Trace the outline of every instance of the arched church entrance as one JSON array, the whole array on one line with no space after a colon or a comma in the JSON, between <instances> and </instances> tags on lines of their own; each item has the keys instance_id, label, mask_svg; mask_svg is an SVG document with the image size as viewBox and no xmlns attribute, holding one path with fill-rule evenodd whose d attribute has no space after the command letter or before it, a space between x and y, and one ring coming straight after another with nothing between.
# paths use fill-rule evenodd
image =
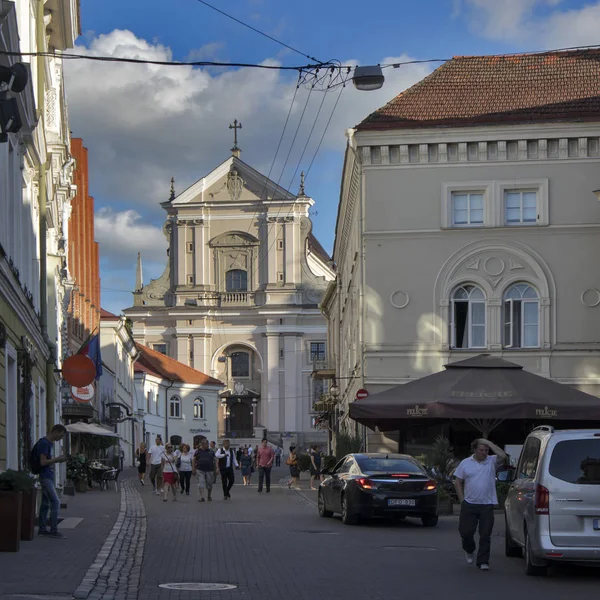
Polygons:
<instances>
[{"instance_id":1,"label":"arched church entrance","mask_svg":"<svg viewBox=\"0 0 600 600\"><path fill-rule=\"evenodd\" d=\"M253 413L251 403L245 399L239 398L231 398L228 404L227 414L227 436L233 438L243 438L252 437L254 432L253 427Z\"/></svg>"}]
</instances>

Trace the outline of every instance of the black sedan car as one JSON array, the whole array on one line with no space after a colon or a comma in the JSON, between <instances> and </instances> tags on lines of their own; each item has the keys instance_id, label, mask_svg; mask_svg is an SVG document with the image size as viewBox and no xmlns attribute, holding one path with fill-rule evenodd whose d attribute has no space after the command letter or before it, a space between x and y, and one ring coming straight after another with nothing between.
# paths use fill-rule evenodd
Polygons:
<instances>
[{"instance_id":1,"label":"black sedan car","mask_svg":"<svg viewBox=\"0 0 600 600\"><path fill-rule=\"evenodd\" d=\"M376 453L347 454L335 467L331 472L324 471L325 479L321 482L318 492L318 510L321 517L330 517L335 513L341 513L343 524L354 524L361 518L369 518L377 516L408 517L420 518L424 527L435 527L438 522L437 511L438 507L437 484L427 473L422 465L409 455Z\"/></svg>"}]
</instances>

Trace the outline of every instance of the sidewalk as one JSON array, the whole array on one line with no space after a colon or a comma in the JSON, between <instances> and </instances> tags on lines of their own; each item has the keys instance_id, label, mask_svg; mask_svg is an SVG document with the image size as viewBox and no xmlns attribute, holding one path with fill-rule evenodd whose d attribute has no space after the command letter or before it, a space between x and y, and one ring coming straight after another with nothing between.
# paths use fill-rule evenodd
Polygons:
<instances>
[{"instance_id":1,"label":"sidewalk","mask_svg":"<svg viewBox=\"0 0 600 600\"><path fill-rule=\"evenodd\" d=\"M71 595L80 583L108 536L118 515L120 506L120 493L115 492L114 487L100 492L97 488L87 493L64 497L62 501L67 503L67 509L60 509L58 518L63 519L58 528L68 538L64 539L39 538L36 534L34 540L21 542L21 550L16 553L0 553L0 599L23 594L34 594ZM119 477L124 479L135 475L135 469L126 469Z\"/></svg>"}]
</instances>

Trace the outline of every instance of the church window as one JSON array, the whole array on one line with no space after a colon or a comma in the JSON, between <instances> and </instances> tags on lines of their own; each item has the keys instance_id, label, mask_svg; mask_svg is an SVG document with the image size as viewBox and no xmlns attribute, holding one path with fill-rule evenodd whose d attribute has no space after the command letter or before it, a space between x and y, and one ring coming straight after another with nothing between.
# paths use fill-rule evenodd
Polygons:
<instances>
[{"instance_id":1,"label":"church window","mask_svg":"<svg viewBox=\"0 0 600 600\"><path fill-rule=\"evenodd\" d=\"M181 418L181 400L179 396L171 396L169 404L169 416L172 418Z\"/></svg>"},{"instance_id":2,"label":"church window","mask_svg":"<svg viewBox=\"0 0 600 600\"><path fill-rule=\"evenodd\" d=\"M193 419L204 419L204 402L203 398L199 397L194 400L193 411Z\"/></svg>"},{"instance_id":3,"label":"church window","mask_svg":"<svg viewBox=\"0 0 600 600\"><path fill-rule=\"evenodd\" d=\"M237 269L227 271L226 276L226 292L236 292L247 291L247 273L245 270Z\"/></svg>"},{"instance_id":4,"label":"church window","mask_svg":"<svg viewBox=\"0 0 600 600\"><path fill-rule=\"evenodd\" d=\"M284 240L280 239L278 240L277 241L277 246L278 250L283 250L284 248Z\"/></svg>"},{"instance_id":5,"label":"church window","mask_svg":"<svg viewBox=\"0 0 600 600\"><path fill-rule=\"evenodd\" d=\"M187 283L191 285L195 284L194 283L194 275L191 275L191 274L187 276Z\"/></svg>"},{"instance_id":6,"label":"church window","mask_svg":"<svg viewBox=\"0 0 600 600\"><path fill-rule=\"evenodd\" d=\"M284 282L284 276L283 272L277 272L278 282Z\"/></svg>"},{"instance_id":7,"label":"church window","mask_svg":"<svg viewBox=\"0 0 600 600\"><path fill-rule=\"evenodd\" d=\"M532 348L539 347L539 301L537 292L530 286L526 284L517 284L508 289L504 296L504 346L508 348Z\"/></svg>"},{"instance_id":8,"label":"church window","mask_svg":"<svg viewBox=\"0 0 600 600\"><path fill-rule=\"evenodd\" d=\"M166 343L156 343L152 345L152 347L155 351L160 353L164 355L168 355L168 348Z\"/></svg>"},{"instance_id":9,"label":"church window","mask_svg":"<svg viewBox=\"0 0 600 600\"><path fill-rule=\"evenodd\" d=\"M326 342L311 342L310 347L310 362L319 361L324 361L326 358Z\"/></svg>"},{"instance_id":10,"label":"church window","mask_svg":"<svg viewBox=\"0 0 600 600\"><path fill-rule=\"evenodd\" d=\"M250 377L250 358L248 352L235 352L231 354L231 371L232 377Z\"/></svg>"},{"instance_id":11,"label":"church window","mask_svg":"<svg viewBox=\"0 0 600 600\"><path fill-rule=\"evenodd\" d=\"M193 242L187 242L186 244L187 252L189 253L193 253L194 247L194 246Z\"/></svg>"}]
</instances>

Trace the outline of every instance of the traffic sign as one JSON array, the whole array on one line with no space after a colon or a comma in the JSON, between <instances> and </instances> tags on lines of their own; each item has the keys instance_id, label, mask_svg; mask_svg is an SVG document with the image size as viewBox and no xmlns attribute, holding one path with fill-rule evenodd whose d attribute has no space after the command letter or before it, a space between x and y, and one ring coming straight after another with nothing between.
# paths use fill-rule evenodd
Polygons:
<instances>
[{"instance_id":1,"label":"traffic sign","mask_svg":"<svg viewBox=\"0 0 600 600\"><path fill-rule=\"evenodd\" d=\"M72 386L86 386L94 381L96 374L96 366L90 357L83 354L76 354L65 359L62 365L62 377Z\"/></svg>"},{"instance_id":2,"label":"traffic sign","mask_svg":"<svg viewBox=\"0 0 600 600\"><path fill-rule=\"evenodd\" d=\"M356 399L359 400L366 399L368 396L369 395L367 390L363 388L360 388L356 393Z\"/></svg>"}]
</instances>

